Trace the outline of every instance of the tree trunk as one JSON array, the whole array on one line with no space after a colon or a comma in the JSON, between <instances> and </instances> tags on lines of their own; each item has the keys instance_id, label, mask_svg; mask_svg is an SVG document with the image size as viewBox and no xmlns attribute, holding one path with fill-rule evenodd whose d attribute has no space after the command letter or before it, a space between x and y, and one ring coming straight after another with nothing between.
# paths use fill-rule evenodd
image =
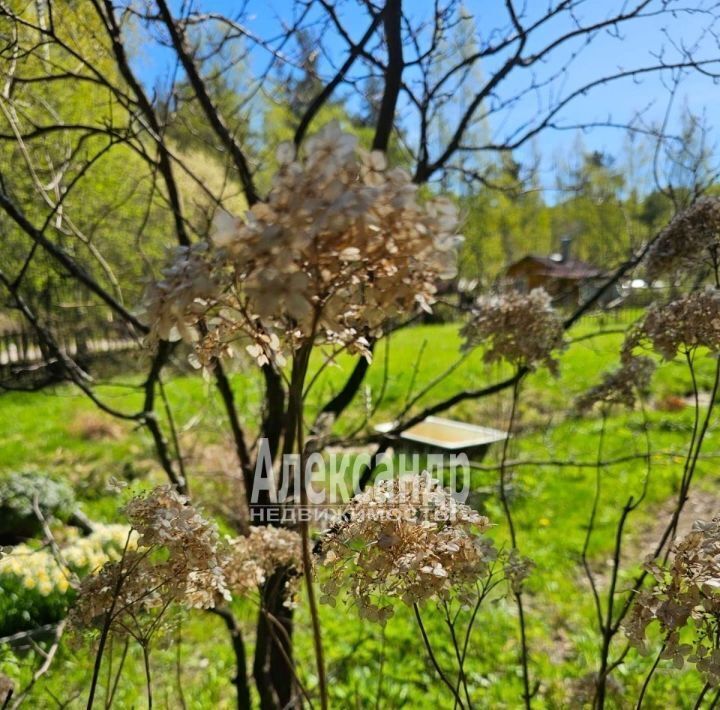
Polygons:
<instances>
[{"instance_id":1,"label":"tree trunk","mask_svg":"<svg viewBox=\"0 0 720 710\"><path fill-rule=\"evenodd\" d=\"M280 708L296 708L302 706L294 678L292 651L292 640L293 620L292 609L285 606L285 589L291 573L287 568L280 568L267 581L262 590L262 607L258 615L257 634L254 664L254 676L262 710L276 710Z\"/></svg>"},{"instance_id":2,"label":"tree trunk","mask_svg":"<svg viewBox=\"0 0 720 710\"><path fill-rule=\"evenodd\" d=\"M229 608L215 607L209 611L219 616L223 620L230 635L235 659L235 675L232 680L233 684L236 689L238 710L250 710L251 706L250 689L248 682L246 658L244 641L241 632L234 615Z\"/></svg>"}]
</instances>

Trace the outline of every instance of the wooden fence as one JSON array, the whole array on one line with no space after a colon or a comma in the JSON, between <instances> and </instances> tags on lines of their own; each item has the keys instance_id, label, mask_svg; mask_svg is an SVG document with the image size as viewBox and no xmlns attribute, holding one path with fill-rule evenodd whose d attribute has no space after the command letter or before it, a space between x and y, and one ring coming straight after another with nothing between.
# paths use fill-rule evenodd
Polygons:
<instances>
[{"instance_id":1,"label":"wooden fence","mask_svg":"<svg viewBox=\"0 0 720 710\"><path fill-rule=\"evenodd\" d=\"M52 332L62 351L73 358L81 358L89 356L97 357L105 354L123 352L137 349L139 345L137 338L121 326L113 323L105 323L73 328L64 327ZM47 361L40 339L35 332L22 329L16 329L0 333L0 367L35 365Z\"/></svg>"}]
</instances>

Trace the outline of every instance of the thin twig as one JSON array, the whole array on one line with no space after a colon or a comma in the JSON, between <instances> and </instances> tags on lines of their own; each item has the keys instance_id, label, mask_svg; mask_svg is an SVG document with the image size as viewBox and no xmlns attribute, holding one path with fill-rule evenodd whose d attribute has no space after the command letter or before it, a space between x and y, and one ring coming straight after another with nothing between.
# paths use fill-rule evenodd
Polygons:
<instances>
[{"instance_id":1,"label":"thin twig","mask_svg":"<svg viewBox=\"0 0 720 710\"><path fill-rule=\"evenodd\" d=\"M448 678L440 666L433 651L424 625L422 619L419 608L417 603L413 603L413 607L416 619L421 632L424 644L431 662L443 683L449 688L461 710L464 710L464 705L462 699L452 683Z\"/></svg>"},{"instance_id":2,"label":"thin twig","mask_svg":"<svg viewBox=\"0 0 720 710\"><path fill-rule=\"evenodd\" d=\"M66 620L62 620L56 627L53 641L50 647L45 653L44 659L41 665L33 674L29 683L21 693L14 697L14 700L10 706L10 710L17 710L39 679L49 671L60 644L65 628ZM11 696L7 696L4 705L9 702Z\"/></svg>"},{"instance_id":3,"label":"thin twig","mask_svg":"<svg viewBox=\"0 0 720 710\"><path fill-rule=\"evenodd\" d=\"M645 695L655 672L661 659L662 654L665 649L667 642L663 642L662 646L656 657L654 662L643 683L636 705L636 710L641 710Z\"/></svg>"}]
</instances>

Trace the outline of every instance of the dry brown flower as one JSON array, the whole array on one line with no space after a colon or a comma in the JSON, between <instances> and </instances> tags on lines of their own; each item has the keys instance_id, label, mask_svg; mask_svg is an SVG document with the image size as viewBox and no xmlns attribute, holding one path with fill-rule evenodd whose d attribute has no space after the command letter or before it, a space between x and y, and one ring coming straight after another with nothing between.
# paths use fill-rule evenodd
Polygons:
<instances>
[{"instance_id":1,"label":"dry brown flower","mask_svg":"<svg viewBox=\"0 0 720 710\"><path fill-rule=\"evenodd\" d=\"M720 245L720 197L707 196L700 199L687 209L677 214L659 236L649 251L646 261L648 275L652 278L671 272L695 273L704 267L717 268Z\"/></svg>"},{"instance_id":2,"label":"dry brown flower","mask_svg":"<svg viewBox=\"0 0 720 710\"><path fill-rule=\"evenodd\" d=\"M648 309L642 321L630 331L623 346L623 359L631 358L636 348L647 344L666 360L671 360L681 351L702 347L708 348L713 353L720 351L720 290L712 287L682 296L666 305L655 304Z\"/></svg>"},{"instance_id":3,"label":"dry brown flower","mask_svg":"<svg viewBox=\"0 0 720 710\"><path fill-rule=\"evenodd\" d=\"M586 708L590 707L594 704L597 692L599 677L598 672L589 672L578 678L571 680L568 685L570 690L569 707L580 708ZM608 695L613 696L616 701L621 699L623 694L624 688L623 683L613 675L609 675L605 680L607 688Z\"/></svg>"},{"instance_id":4,"label":"dry brown flower","mask_svg":"<svg viewBox=\"0 0 720 710\"><path fill-rule=\"evenodd\" d=\"M234 595L244 596L263 584L278 568L286 568L292 573L288 576L294 581L298 579L302 571L302 540L299 534L289 529L272 526L256 526L250 528L248 536L235 538L228 541L229 547L223 559L223 567L227 586ZM294 589L285 590L289 600Z\"/></svg>"},{"instance_id":5,"label":"dry brown flower","mask_svg":"<svg viewBox=\"0 0 720 710\"><path fill-rule=\"evenodd\" d=\"M131 629L128 617L134 622L136 613L156 608L164 608L176 602L188 607L210 608L222 600L230 599L221 563L220 539L216 527L201 516L185 497L179 494L170 486L162 486L132 499L124 508L133 530L137 532L136 550L126 550L119 561L105 564L97 572L83 579L73 613L74 625L81 628L100 623L113 609L113 629Z\"/></svg>"},{"instance_id":6,"label":"dry brown flower","mask_svg":"<svg viewBox=\"0 0 720 710\"><path fill-rule=\"evenodd\" d=\"M508 582L510 591L518 595L522 590L524 583L532 571L535 565L533 561L528 558L521 555L517 548L513 548L508 555L503 566L505 578Z\"/></svg>"},{"instance_id":7,"label":"dry brown flower","mask_svg":"<svg viewBox=\"0 0 720 710\"><path fill-rule=\"evenodd\" d=\"M217 296L218 287L211 265L208 259L208 244L200 243L188 247L180 246L168 251L167 262L161 273L162 279L150 283L145 295L145 310L143 318L150 328L149 343L154 346L160 339L173 341L181 338L191 342L197 337L192 327L197 323L204 313L206 305Z\"/></svg>"},{"instance_id":8,"label":"dry brown flower","mask_svg":"<svg viewBox=\"0 0 720 710\"><path fill-rule=\"evenodd\" d=\"M484 358L486 362L505 360L518 367L527 367L533 369L539 365L545 365L553 374L557 374L557 362L553 355L564 347L562 320L552 307L550 296L542 289L534 289L527 294L511 291L496 295L482 297L477 300L472 319L463 327L461 334L465 340L464 347L486 346Z\"/></svg>"},{"instance_id":9,"label":"dry brown flower","mask_svg":"<svg viewBox=\"0 0 720 710\"><path fill-rule=\"evenodd\" d=\"M720 685L720 645L718 641L720 610L720 517L710 522L697 521L688 535L673 545L671 565L665 566L651 562L646 566L656 581L654 589L639 594L625 627L628 638L642 651L646 651L646 632L649 625L657 621L667 640L661 657L672 660L676 668L682 668L686 662L694 664L706 681L714 686ZM692 633L682 634L686 627Z\"/></svg>"},{"instance_id":10,"label":"dry brown flower","mask_svg":"<svg viewBox=\"0 0 720 710\"><path fill-rule=\"evenodd\" d=\"M585 412L593 408L597 403L604 406L613 405L620 405L630 408L634 407L638 393L647 389L656 365L649 357L633 356L624 359L620 367L612 372L606 373L600 383L577 398L575 404L575 409L579 412Z\"/></svg>"},{"instance_id":11,"label":"dry brown flower","mask_svg":"<svg viewBox=\"0 0 720 710\"><path fill-rule=\"evenodd\" d=\"M159 577L157 568L147 562L147 552L129 551L117 562L106 563L97 571L83 579L78 594L78 598L70 613L71 625L78 630L95 626L102 626L109 614L111 630L126 633L135 629L132 618L141 613L159 608L172 600L172 593L167 584L167 578Z\"/></svg>"},{"instance_id":12,"label":"dry brown flower","mask_svg":"<svg viewBox=\"0 0 720 710\"><path fill-rule=\"evenodd\" d=\"M107 563L83 580L72 616L75 627L82 628L104 623L107 614L111 613L113 630L127 631L136 627L141 614L156 609L164 610L172 604L193 608L210 608L231 598L231 593L240 596L255 591L277 568L290 568L297 575L301 569L301 537L291 530L271 527L252 527L248 535L235 538L221 538L215 525L206 519L181 495L170 486L162 486L130 499L124 510L131 524L132 542L119 561Z\"/></svg>"},{"instance_id":13,"label":"dry brown flower","mask_svg":"<svg viewBox=\"0 0 720 710\"><path fill-rule=\"evenodd\" d=\"M488 519L455 499L437 480L426 474L380 481L353 499L340 522L325 535L322 546L322 563L329 571L329 578L322 583L323 601L334 606L339 595L346 591L364 618L384 623L393 613L392 599L399 599L409 605L433 598L447 599L451 596L468 603L473 596L477 582L482 579L497 556L493 543L480 534L489 527Z\"/></svg>"},{"instance_id":14,"label":"dry brown flower","mask_svg":"<svg viewBox=\"0 0 720 710\"><path fill-rule=\"evenodd\" d=\"M198 355L201 362L226 351L229 344L240 339L257 362L273 362L309 339L320 339L369 355L367 337L394 315L420 307L428 310L434 299L437 281L454 276L457 218L455 205L443 197L420 202L417 188L405 170L388 168L381 153L360 150L356 137L342 132L337 123L330 123L306 143L303 155L296 155L293 146L282 145L278 153L280 165L266 202L255 204L242 220L223 213L216 222L211 246L178 252L175 261L164 271L163 280L148 292L148 312L154 340L176 332L190 341L192 327L202 315L210 332L199 342Z\"/></svg>"},{"instance_id":15,"label":"dry brown flower","mask_svg":"<svg viewBox=\"0 0 720 710\"><path fill-rule=\"evenodd\" d=\"M167 577L188 606L205 608L214 606L218 598L230 598L225 584L218 546L220 539L216 526L198 513L185 496L178 494L171 485L156 488L146 495L137 496L128 503L124 510L132 526L139 533L138 546L142 548L167 550L167 561L162 565L156 565L158 575Z\"/></svg>"}]
</instances>

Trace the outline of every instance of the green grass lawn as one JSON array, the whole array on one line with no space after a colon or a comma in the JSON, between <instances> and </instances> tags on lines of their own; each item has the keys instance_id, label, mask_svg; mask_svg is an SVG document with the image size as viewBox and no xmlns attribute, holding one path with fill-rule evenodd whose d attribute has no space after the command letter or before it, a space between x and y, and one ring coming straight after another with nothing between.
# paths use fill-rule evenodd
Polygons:
<instances>
[{"instance_id":1,"label":"green grass lawn","mask_svg":"<svg viewBox=\"0 0 720 710\"><path fill-rule=\"evenodd\" d=\"M579 706L573 699L574 683L595 669L599 639L594 625L592 602L579 562L594 490L595 470L590 464L597 458L601 419L568 416L570 402L616 364L622 336L616 323L587 318L568 335L574 341L562 357L559 378L540 372L529 375L522 388L519 426L510 446L510 458L529 462L514 468L512 491L520 548L537 566L527 585L532 675L540 684L536 706L552 708ZM31 465L72 481L86 513L97 520L118 521L118 498L106 489L110 476L147 484L163 482L147 432L97 416L92 404L71 388L61 387L36 394L7 393L0 396L0 474ZM449 707L448 694L426 661L418 631L407 611L400 608L385 629L359 622L355 609L321 608L333 708L369 707L380 693L379 707ZM339 435L391 419L461 356L456 325L418 326L398 332L378 348L362 394L336 428ZM209 511L225 514L233 482L222 476L223 412L214 390L198 376L181 375L164 384L188 458L189 485ZM478 616L466 668L478 707L519 707L521 688L514 604L502 598L493 600ZM618 516L629 495L639 495L646 472L643 412L616 413L607 419L603 458L638 457L604 468L597 525L590 549L593 563L601 575L606 568ZM647 412L653 457L647 500L629 522L625 567L629 573L638 569L659 510L676 489L692 424L692 410L662 411L649 404ZM231 693L232 657L220 623L209 614L194 613L175 630L185 640L180 661L192 707L231 707L234 701ZM34 707L53 707L52 695L66 700L78 693L71 707L83 706L89 663L87 652L70 643L63 645L56 666L35 688ZM481 387L511 374L507 367L485 364L476 351L414 404L412 412L464 389ZM692 707L702 684L693 671L670 673L662 663L648 695L646 707ZM507 531L496 495L498 450L491 451L480 469L473 471L473 487L485 491L484 506L499 544L507 543ZM509 391L485 400L464 402L445 415L490 426L506 427L510 401ZM231 375L237 403L247 431L255 431L262 384L249 364ZM178 707L176 646L172 644L153 653L159 705ZM680 362L663 364L654 377L653 398L656 402L690 393L688 370ZM310 395L307 418L340 386L354 360L343 356L323 371ZM617 693L610 704L626 708L623 697L635 697L648 662L632 652L616 673ZM143 401L131 377L98 387L101 395L112 406L132 413ZM118 699L119 707L143 706L141 662L131 654ZM310 625L302 604L298 611L296 655L309 686L314 684ZM424 612L441 665L454 666L441 614L431 607ZM27 678L32 655L15 658L0 650L0 667L13 676ZM711 495L718 479L712 457L700 461L696 486ZM714 361L698 359L699 388L709 390ZM717 422L713 419L704 454L718 453ZM237 607L251 641L255 610ZM90 436L91 423L106 426Z\"/></svg>"}]
</instances>

